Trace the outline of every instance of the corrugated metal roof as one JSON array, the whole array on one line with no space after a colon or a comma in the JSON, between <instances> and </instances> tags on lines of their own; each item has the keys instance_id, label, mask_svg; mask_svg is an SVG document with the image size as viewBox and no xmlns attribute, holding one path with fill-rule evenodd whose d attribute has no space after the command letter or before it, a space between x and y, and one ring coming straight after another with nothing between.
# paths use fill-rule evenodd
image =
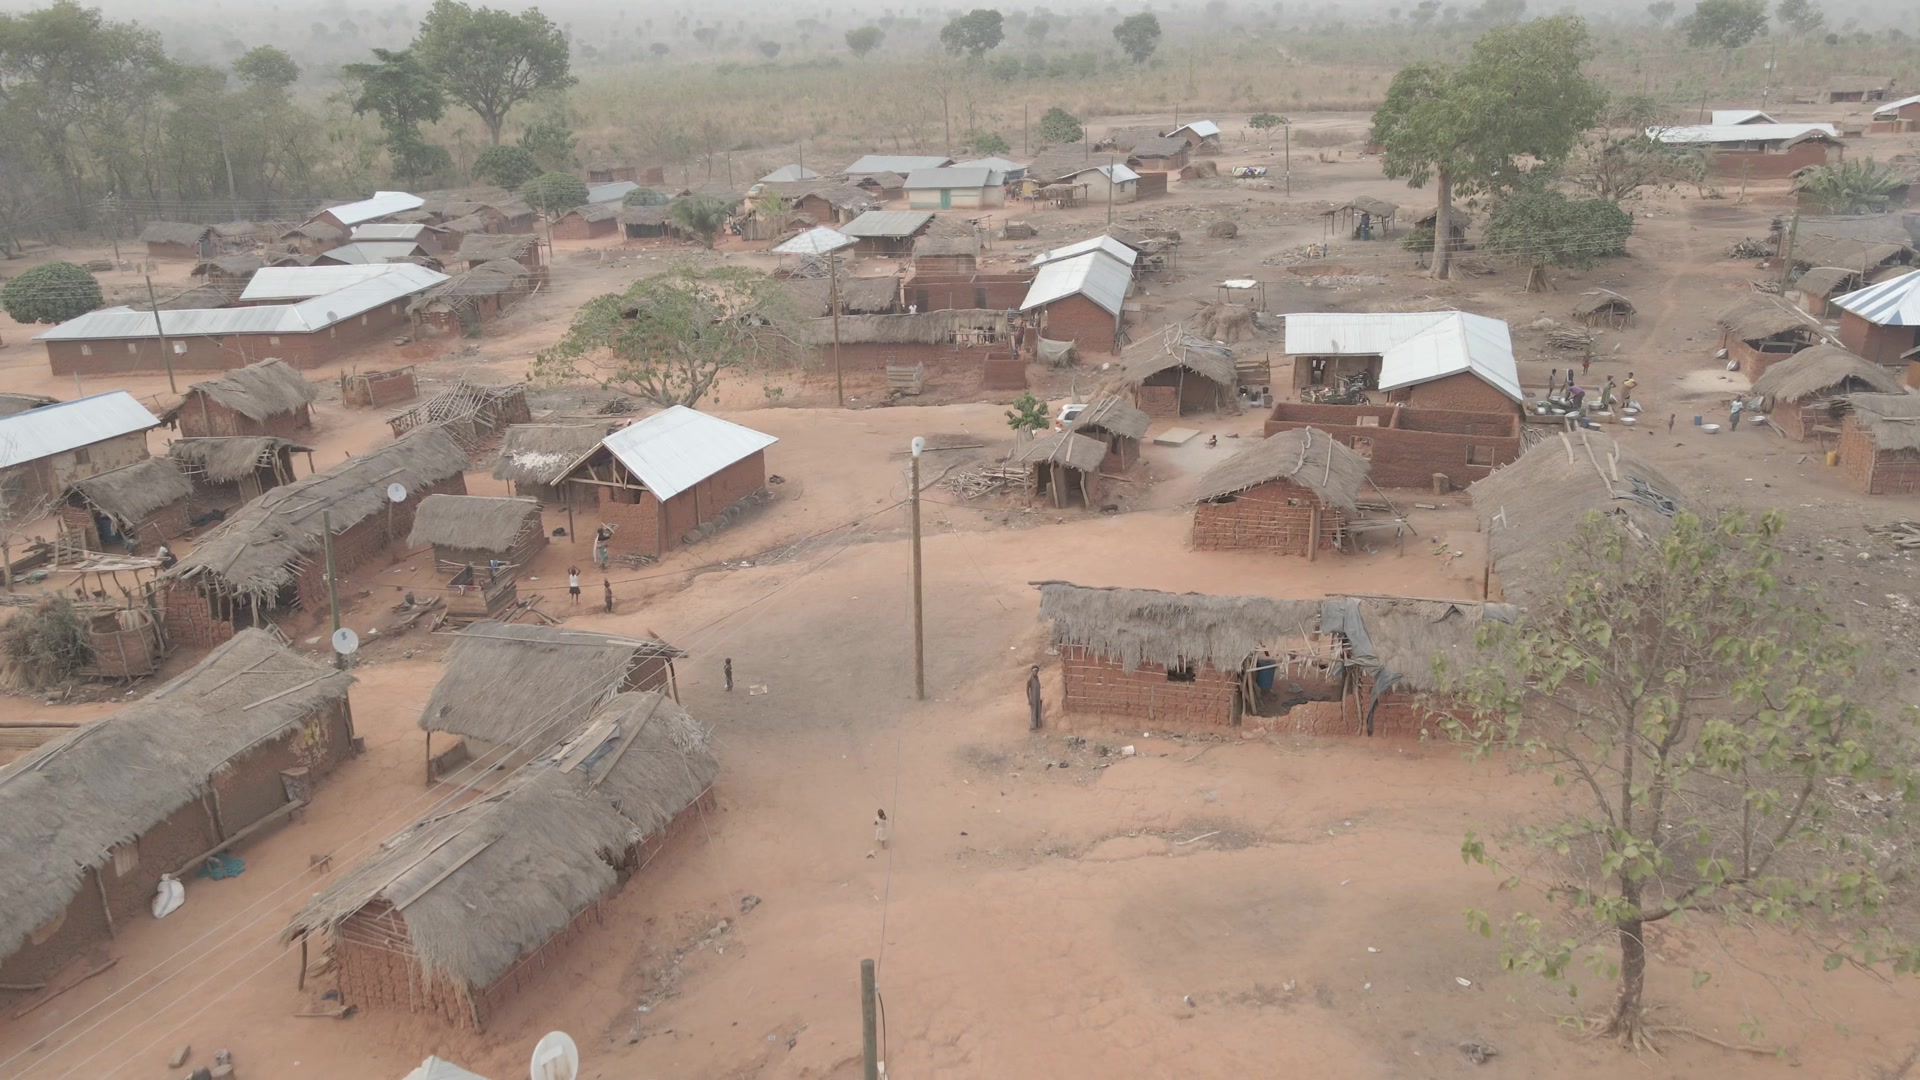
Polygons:
<instances>
[{"instance_id":1,"label":"corrugated metal roof","mask_svg":"<svg viewBox=\"0 0 1920 1080\"><path fill-rule=\"evenodd\" d=\"M1072 295L1085 295L1110 314L1119 315L1133 277L1128 266L1099 252L1089 252L1076 257L1052 262L1040 267L1020 307L1022 311L1032 310Z\"/></svg>"},{"instance_id":2,"label":"corrugated metal roof","mask_svg":"<svg viewBox=\"0 0 1920 1080\"><path fill-rule=\"evenodd\" d=\"M1501 320L1455 311L1389 313L1289 313L1286 322L1285 351L1293 356L1381 355L1380 388L1386 390L1410 386L1469 370L1515 401L1523 400L1508 325Z\"/></svg>"},{"instance_id":3,"label":"corrugated metal roof","mask_svg":"<svg viewBox=\"0 0 1920 1080\"><path fill-rule=\"evenodd\" d=\"M938 168L952 163L952 159L947 157L922 155L885 155L869 154L861 157L847 167L844 171L847 175L855 177L883 172L893 172L904 176L918 169Z\"/></svg>"},{"instance_id":4,"label":"corrugated metal roof","mask_svg":"<svg viewBox=\"0 0 1920 1080\"><path fill-rule=\"evenodd\" d=\"M869 237L892 238L911 236L929 224L934 217L933 213L924 211L868 211L842 226L840 231L857 238Z\"/></svg>"},{"instance_id":5,"label":"corrugated metal roof","mask_svg":"<svg viewBox=\"0 0 1920 1080\"><path fill-rule=\"evenodd\" d=\"M663 502L779 440L774 437L683 406L676 405L607 436L601 443L632 472Z\"/></svg>"},{"instance_id":6,"label":"corrugated metal roof","mask_svg":"<svg viewBox=\"0 0 1920 1080\"><path fill-rule=\"evenodd\" d=\"M402 241L419 242L427 231L427 226L419 223L369 223L355 226L349 235L352 241Z\"/></svg>"},{"instance_id":7,"label":"corrugated metal roof","mask_svg":"<svg viewBox=\"0 0 1920 1080\"><path fill-rule=\"evenodd\" d=\"M1110 165L1091 166L1080 169L1070 174L1067 178L1076 177L1088 172L1098 172L1108 177L1114 182L1122 184L1139 179L1139 173L1123 163L1115 163Z\"/></svg>"},{"instance_id":8,"label":"corrugated metal roof","mask_svg":"<svg viewBox=\"0 0 1920 1080\"><path fill-rule=\"evenodd\" d=\"M345 264L378 264L422 254L424 249L415 241L360 241L333 248L321 254L319 258Z\"/></svg>"},{"instance_id":9,"label":"corrugated metal roof","mask_svg":"<svg viewBox=\"0 0 1920 1080\"><path fill-rule=\"evenodd\" d=\"M402 1080L488 1080L485 1077L439 1058L430 1056L417 1068L405 1076Z\"/></svg>"},{"instance_id":10,"label":"corrugated metal roof","mask_svg":"<svg viewBox=\"0 0 1920 1080\"><path fill-rule=\"evenodd\" d=\"M394 214L421 208L426 200L410 193L395 191L376 191L371 198L327 208L321 212L348 226L371 221Z\"/></svg>"},{"instance_id":11,"label":"corrugated metal roof","mask_svg":"<svg viewBox=\"0 0 1920 1080\"><path fill-rule=\"evenodd\" d=\"M302 300L324 295L403 268L418 270L427 269L410 263L396 264L371 264L264 267L254 272L239 298L244 301Z\"/></svg>"},{"instance_id":12,"label":"corrugated metal roof","mask_svg":"<svg viewBox=\"0 0 1920 1080\"><path fill-rule=\"evenodd\" d=\"M1196 135L1202 138L1208 138L1219 137L1221 130L1216 122L1209 120L1198 120L1183 125L1166 134L1170 136L1175 135L1183 131L1191 131Z\"/></svg>"},{"instance_id":13,"label":"corrugated metal roof","mask_svg":"<svg viewBox=\"0 0 1920 1080\"><path fill-rule=\"evenodd\" d=\"M389 271L323 295L291 304L210 309L187 309L162 312L160 324L169 336L216 336L242 333L295 334L315 332L382 305L420 292L447 279L447 275L410 263L383 267ZM123 307L100 309L52 328L36 336L39 341L121 339L143 339L155 336L155 314Z\"/></svg>"},{"instance_id":14,"label":"corrugated metal roof","mask_svg":"<svg viewBox=\"0 0 1920 1080\"><path fill-rule=\"evenodd\" d=\"M809 180L819 178L821 174L813 170L797 164L789 164L781 167L760 178L758 182L789 182Z\"/></svg>"},{"instance_id":15,"label":"corrugated metal roof","mask_svg":"<svg viewBox=\"0 0 1920 1080\"><path fill-rule=\"evenodd\" d=\"M627 193L640 189L640 184L630 181L616 181L597 184L591 184L587 186L588 195L587 204L591 205L621 201Z\"/></svg>"},{"instance_id":16,"label":"corrugated metal roof","mask_svg":"<svg viewBox=\"0 0 1920 1080\"><path fill-rule=\"evenodd\" d=\"M1026 166L1000 156L990 156L982 158L957 162L951 167L956 168L983 168L1003 174L1010 175L1024 173Z\"/></svg>"},{"instance_id":17,"label":"corrugated metal roof","mask_svg":"<svg viewBox=\"0 0 1920 1080\"><path fill-rule=\"evenodd\" d=\"M130 433L154 428L161 422L125 390L116 390L0 417L0 470ZM151 321L151 313L143 313Z\"/></svg>"},{"instance_id":18,"label":"corrugated metal roof","mask_svg":"<svg viewBox=\"0 0 1920 1080\"><path fill-rule=\"evenodd\" d=\"M996 181L996 172L986 168L945 167L913 170L907 177L903 187L908 190L945 189L979 189L994 185Z\"/></svg>"},{"instance_id":19,"label":"corrugated metal roof","mask_svg":"<svg viewBox=\"0 0 1920 1080\"><path fill-rule=\"evenodd\" d=\"M1885 326L1920 326L1920 272L1910 272L1830 300L1833 304L1875 324Z\"/></svg>"},{"instance_id":20,"label":"corrugated metal roof","mask_svg":"<svg viewBox=\"0 0 1920 1080\"><path fill-rule=\"evenodd\" d=\"M858 243L855 238L839 231L825 227L818 227L806 231L771 249L773 253L787 255L820 255L840 250Z\"/></svg>"},{"instance_id":21,"label":"corrugated metal roof","mask_svg":"<svg viewBox=\"0 0 1920 1080\"><path fill-rule=\"evenodd\" d=\"M1425 331L1447 318L1452 312L1357 313L1288 313L1285 327L1285 351L1292 355L1376 355L1407 339Z\"/></svg>"},{"instance_id":22,"label":"corrugated metal roof","mask_svg":"<svg viewBox=\"0 0 1920 1080\"><path fill-rule=\"evenodd\" d=\"M1646 134L1657 141L1672 145L1687 145L1753 142L1797 141L1810 136L1821 135L1837 139L1839 134L1833 125L1825 123L1763 123L1727 125L1694 125L1648 128Z\"/></svg>"},{"instance_id":23,"label":"corrugated metal roof","mask_svg":"<svg viewBox=\"0 0 1920 1080\"><path fill-rule=\"evenodd\" d=\"M1895 101L1885 103L1876 107L1873 115L1878 118L1884 115L1890 117L1900 109L1912 105L1920 104L1920 94Z\"/></svg>"},{"instance_id":24,"label":"corrugated metal roof","mask_svg":"<svg viewBox=\"0 0 1920 1080\"><path fill-rule=\"evenodd\" d=\"M1030 262L1031 266L1039 267L1048 263L1078 256L1093 251L1101 252L1118 260L1131 268L1137 260L1137 251L1108 235L1101 235L1039 253Z\"/></svg>"},{"instance_id":25,"label":"corrugated metal roof","mask_svg":"<svg viewBox=\"0 0 1920 1080\"><path fill-rule=\"evenodd\" d=\"M1733 110L1713 110L1710 115L1711 126L1725 126L1755 123L1773 124L1778 122L1767 113L1757 110L1743 109Z\"/></svg>"}]
</instances>

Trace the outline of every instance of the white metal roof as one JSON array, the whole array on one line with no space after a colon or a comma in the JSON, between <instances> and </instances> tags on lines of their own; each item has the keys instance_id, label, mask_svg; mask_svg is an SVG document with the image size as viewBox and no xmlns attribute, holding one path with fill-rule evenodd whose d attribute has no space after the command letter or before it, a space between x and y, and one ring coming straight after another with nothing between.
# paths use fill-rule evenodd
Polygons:
<instances>
[{"instance_id":1,"label":"white metal roof","mask_svg":"<svg viewBox=\"0 0 1920 1080\"><path fill-rule=\"evenodd\" d=\"M350 240L357 242L362 241L420 241L427 231L427 226L423 224L391 223L368 223L355 226L351 231Z\"/></svg>"},{"instance_id":2,"label":"white metal roof","mask_svg":"<svg viewBox=\"0 0 1920 1080\"><path fill-rule=\"evenodd\" d=\"M678 404L609 435L601 443L660 500L666 501L735 463L777 442L777 438Z\"/></svg>"},{"instance_id":3,"label":"white metal roof","mask_svg":"<svg viewBox=\"0 0 1920 1080\"><path fill-rule=\"evenodd\" d=\"M1920 94L1895 101L1887 102L1876 107L1873 115L1877 118L1884 115L1889 117L1903 107L1920 104Z\"/></svg>"},{"instance_id":4,"label":"white metal roof","mask_svg":"<svg viewBox=\"0 0 1920 1080\"><path fill-rule=\"evenodd\" d=\"M943 167L939 168L916 169L908 175L903 186L908 190L943 189L979 189L994 185L997 178L993 170L986 168Z\"/></svg>"},{"instance_id":5,"label":"white metal roof","mask_svg":"<svg viewBox=\"0 0 1920 1080\"><path fill-rule=\"evenodd\" d=\"M1879 326L1920 326L1920 272L1911 272L1885 280L1831 300L1833 304Z\"/></svg>"},{"instance_id":6,"label":"white metal roof","mask_svg":"<svg viewBox=\"0 0 1920 1080\"><path fill-rule=\"evenodd\" d=\"M1659 142L1674 145L1713 144L1751 142L1795 141L1814 135L1821 135L1837 139L1839 134L1833 125L1825 123L1761 123L1726 125L1690 125L1647 128L1647 135Z\"/></svg>"},{"instance_id":7,"label":"white metal roof","mask_svg":"<svg viewBox=\"0 0 1920 1080\"><path fill-rule=\"evenodd\" d=\"M1198 120L1183 125L1167 133L1168 138L1183 131L1191 131L1202 139L1220 136L1221 130L1217 124L1210 120Z\"/></svg>"},{"instance_id":8,"label":"white metal roof","mask_svg":"<svg viewBox=\"0 0 1920 1080\"><path fill-rule=\"evenodd\" d=\"M160 325L169 336L217 336L241 333L294 334L314 332L448 280L447 275L411 263L382 267L389 271L323 295L288 304L229 308L172 310L160 312ZM36 335L42 341L118 339L143 339L155 336L155 313L122 307L98 309Z\"/></svg>"},{"instance_id":9,"label":"white metal roof","mask_svg":"<svg viewBox=\"0 0 1920 1080\"><path fill-rule=\"evenodd\" d=\"M1103 234L1091 238L1039 253L1030 261L1030 265L1036 267L1095 251L1103 253L1120 261L1131 268L1137 260L1137 252L1110 236Z\"/></svg>"},{"instance_id":10,"label":"white metal roof","mask_svg":"<svg viewBox=\"0 0 1920 1080\"><path fill-rule=\"evenodd\" d=\"M1139 174L1128 166L1122 163L1115 163L1110 165L1091 166L1077 170L1069 175L1065 179L1077 177L1089 172L1097 172L1107 177L1114 182L1122 184L1139 179Z\"/></svg>"},{"instance_id":11,"label":"white metal roof","mask_svg":"<svg viewBox=\"0 0 1920 1080\"><path fill-rule=\"evenodd\" d=\"M1285 351L1292 355L1381 355L1380 389L1389 390L1423 383L1468 370L1515 401L1524 401L1507 324L1501 320L1455 311L1390 313L1289 313L1286 320Z\"/></svg>"},{"instance_id":12,"label":"white metal roof","mask_svg":"<svg viewBox=\"0 0 1920 1080\"><path fill-rule=\"evenodd\" d=\"M338 246L322 253L321 258L349 264L377 264L410 257L424 251L417 242L408 240L390 241L360 241Z\"/></svg>"},{"instance_id":13,"label":"white metal roof","mask_svg":"<svg viewBox=\"0 0 1920 1080\"><path fill-rule=\"evenodd\" d=\"M1095 250L1082 255L1041 265L1019 310L1028 311L1076 294L1084 295L1111 314L1119 316L1132 279L1131 271L1128 266Z\"/></svg>"},{"instance_id":14,"label":"white metal roof","mask_svg":"<svg viewBox=\"0 0 1920 1080\"><path fill-rule=\"evenodd\" d=\"M434 1056L430 1056L418 1067L406 1075L402 1080L487 1080L487 1078L457 1065Z\"/></svg>"},{"instance_id":15,"label":"white metal roof","mask_svg":"<svg viewBox=\"0 0 1920 1080\"><path fill-rule=\"evenodd\" d=\"M859 158L844 170L847 175L856 177L884 172L893 172L904 176L918 169L938 168L951 164L953 159L946 157L922 155L890 155L868 154Z\"/></svg>"},{"instance_id":16,"label":"white metal roof","mask_svg":"<svg viewBox=\"0 0 1920 1080\"><path fill-rule=\"evenodd\" d=\"M787 164L758 179L760 183L775 182L789 182L809 180L819 178L821 174L813 170L797 164Z\"/></svg>"},{"instance_id":17,"label":"white metal roof","mask_svg":"<svg viewBox=\"0 0 1920 1080\"><path fill-rule=\"evenodd\" d=\"M1778 122L1772 117L1763 111L1748 109L1735 109L1733 110L1713 110L1710 115L1712 126L1743 125L1757 123L1773 124Z\"/></svg>"},{"instance_id":18,"label":"white metal roof","mask_svg":"<svg viewBox=\"0 0 1920 1080\"><path fill-rule=\"evenodd\" d=\"M640 185L632 181L616 181L587 185L588 197L586 204L590 205L621 201L627 193L639 189Z\"/></svg>"},{"instance_id":19,"label":"white metal roof","mask_svg":"<svg viewBox=\"0 0 1920 1080\"><path fill-rule=\"evenodd\" d=\"M857 243L857 239L837 230L823 226L810 229L772 248L773 253L785 255L821 255L841 250Z\"/></svg>"},{"instance_id":20,"label":"white metal roof","mask_svg":"<svg viewBox=\"0 0 1920 1080\"><path fill-rule=\"evenodd\" d=\"M412 263L386 264L367 264L265 267L255 271L240 296L242 301L277 301L300 300L325 295L387 273L414 271L431 271Z\"/></svg>"},{"instance_id":21,"label":"white metal roof","mask_svg":"<svg viewBox=\"0 0 1920 1080\"><path fill-rule=\"evenodd\" d=\"M889 238L911 236L932 221L934 214L927 211L867 211L844 225L840 231L855 238L870 237Z\"/></svg>"},{"instance_id":22,"label":"white metal roof","mask_svg":"<svg viewBox=\"0 0 1920 1080\"><path fill-rule=\"evenodd\" d=\"M982 158L957 162L951 167L956 168L983 168L1004 174L1024 172L1027 166L1000 156L988 156Z\"/></svg>"},{"instance_id":23,"label":"white metal roof","mask_svg":"<svg viewBox=\"0 0 1920 1080\"><path fill-rule=\"evenodd\" d=\"M118 390L53 404L0 418L0 470L120 436L157 427L160 421L126 391Z\"/></svg>"},{"instance_id":24,"label":"white metal roof","mask_svg":"<svg viewBox=\"0 0 1920 1080\"><path fill-rule=\"evenodd\" d=\"M420 208L424 205L425 199L405 192L393 191L376 191L373 196L367 199L327 208L321 213L328 214L343 224L349 226Z\"/></svg>"}]
</instances>

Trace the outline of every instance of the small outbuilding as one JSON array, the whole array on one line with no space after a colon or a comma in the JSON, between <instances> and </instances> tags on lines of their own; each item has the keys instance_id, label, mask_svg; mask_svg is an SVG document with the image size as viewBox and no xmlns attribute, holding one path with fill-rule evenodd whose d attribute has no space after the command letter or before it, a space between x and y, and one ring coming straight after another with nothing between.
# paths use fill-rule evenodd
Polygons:
<instances>
[{"instance_id":1,"label":"small outbuilding","mask_svg":"<svg viewBox=\"0 0 1920 1080\"><path fill-rule=\"evenodd\" d=\"M1259 550L1315 558L1320 549L1339 550L1345 543L1347 521L1358 516L1357 496L1368 479L1369 465L1365 458L1316 428L1282 431L1248 447L1204 474L1195 495L1192 541L1195 550Z\"/></svg>"},{"instance_id":2,"label":"small outbuilding","mask_svg":"<svg viewBox=\"0 0 1920 1080\"><path fill-rule=\"evenodd\" d=\"M293 453L306 453L312 471L312 448L273 435L175 439L169 443L168 454L193 487L193 504L200 509L229 509L257 498L265 491L294 481Z\"/></svg>"},{"instance_id":3,"label":"small outbuilding","mask_svg":"<svg viewBox=\"0 0 1920 1080\"><path fill-rule=\"evenodd\" d=\"M1851 396L1863 393L1901 394L1905 388L1891 369L1872 363L1835 345L1817 344L1771 366L1753 385L1749 395L1761 412L1790 439L1804 440L1824 435L1838 435Z\"/></svg>"},{"instance_id":4,"label":"small outbuilding","mask_svg":"<svg viewBox=\"0 0 1920 1080\"><path fill-rule=\"evenodd\" d=\"M1192 148L1186 139L1178 136L1153 136L1136 140L1125 160L1127 165L1136 170L1147 172L1177 173L1189 163Z\"/></svg>"},{"instance_id":5,"label":"small outbuilding","mask_svg":"<svg viewBox=\"0 0 1920 1080\"><path fill-rule=\"evenodd\" d=\"M567 495L584 490L562 483L571 464L594 449L610 433L607 425L516 424L508 429L492 470L493 478L507 481L515 495L537 499L544 505L558 509L569 509ZM589 497L585 505L589 508L597 506L597 498Z\"/></svg>"},{"instance_id":6,"label":"small outbuilding","mask_svg":"<svg viewBox=\"0 0 1920 1080\"><path fill-rule=\"evenodd\" d=\"M1632 302L1619 293L1604 288L1585 291L1576 299L1571 314L1589 327L1607 327L1615 330L1633 326L1636 310Z\"/></svg>"},{"instance_id":7,"label":"small outbuilding","mask_svg":"<svg viewBox=\"0 0 1920 1080\"><path fill-rule=\"evenodd\" d=\"M1106 456L1100 467L1103 471L1122 472L1132 467L1139 457L1140 448L1151 422L1150 417L1115 394L1103 394L1092 402L1075 417L1068 430L1103 442L1106 446Z\"/></svg>"},{"instance_id":8,"label":"small outbuilding","mask_svg":"<svg viewBox=\"0 0 1920 1080\"><path fill-rule=\"evenodd\" d=\"M155 456L134 464L100 473L74 483L60 512L61 530L84 550L96 552L128 552L151 551L163 542L185 534L190 528L189 500L193 489L172 459Z\"/></svg>"},{"instance_id":9,"label":"small outbuilding","mask_svg":"<svg viewBox=\"0 0 1920 1080\"><path fill-rule=\"evenodd\" d=\"M1750 380L1757 380L1771 366L1824 339L1818 323L1781 297L1764 294L1754 294L1723 311L1716 322L1721 332L1720 346Z\"/></svg>"},{"instance_id":10,"label":"small outbuilding","mask_svg":"<svg viewBox=\"0 0 1920 1080\"><path fill-rule=\"evenodd\" d=\"M1197 154L1217 153L1221 147L1222 133L1218 124L1210 120L1196 120L1180 126L1165 134L1169 137L1180 138Z\"/></svg>"},{"instance_id":11,"label":"small outbuilding","mask_svg":"<svg viewBox=\"0 0 1920 1080\"><path fill-rule=\"evenodd\" d=\"M151 222L143 229L140 239L146 246L147 257L154 259L187 259L198 260L212 257L215 253L215 232L212 226L202 224L167 222Z\"/></svg>"},{"instance_id":12,"label":"small outbuilding","mask_svg":"<svg viewBox=\"0 0 1920 1080\"><path fill-rule=\"evenodd\" d=\"M935 214L923 211L869 211L844 224L839 231L856 239L858 253L866 255L903 256L911 254L915 240L933 224Z\"/></svg>"},{"instance_id":13,"label":"small outbuilding","mask_svg":"<svg viewBox=\"0 0 1920 1080\"><path fill-rule=\"evenodd\" d=\"M1920 272L1909 272L1890 278L1836 298L1830 303L1840 311L1839 337L1845 346L1871 362L1892 366L1920 357Z\"/></svg>"},{"instance_id":14,"label":"small outbuilding","mask_svg":"<svg viewBox=\"0 0 1920 1080\"><path fill-rule=\"evenodd\" d=\"M1816 318L1824 318L1835 313L1830 303L1833 297L1858 290L1865 282L1860 272L1848 268L1823 266L1807 269L1794 283L1790 292L1800 308Z\"/></svg>"},{"instance_id":15,"label":"small outbuilding","mask_svg":"<svg viewBox=\"0 0 1920 1080\"><path fill-rule=\"evenodd\" d=\"M217 378L190 386L180 402L162 416L162 421L175 424L184 438L268 435L287 439L312 428L311 405L317 398L317 390L294 369L279 359L269 359L230 371Z\"/></svg>"},{"instance_id":16,"label":"small outbuilding","mask_svg":"<svg viewBox=\"0 0 1920 1080\"><path fill-rule=\"evenodd\" d=\"M1897 83L1895 79L1883 76L1836 75L1829 77L1826 96L1829 103L1861 102L1866 103L1887 101Z\"/></svg>"},{"instance_id":17,"label":"small outbuilding","mask_svg":"<svg viewBox=\"0 0 1920 1080\"><path fill-rule=\"evenodd\" d=\"M1239 380L1231 348L1190 334L1177 327L1170 327L1155 336L1129 347L1119 364L1116 386L1131 397L1133 406L1151 417L1169 417L1218 411L1234 400Z\"/></svg>"},{"instance_id":18,"label":"small outbuilding","mask_svg":"<svg viewBox=\"0 0 1920 1080\"><path fill-rule=\"evenodd\" d=\"M1107 445L1099 440L1069 431L1061 431L1040 437L1017 447L1009 460L1009 465L1026 467L1029 471L1029 489L1033 495L1047 498L1055 508L1065 507L1077 496L1082 505L1089 509L1097 508L1100 489L1100 468L1107 454Z\"/></svg>"},{"instance_id":19,"label":"small outbuilding","mask_svg":"<svg viewBox=\"0 0 1920 1080\"><path fill-rule=\"evenodd\" d=\"M515 567L528 565L547 544L547 537L541 526L540 503L533 498L437 494L420 501L407 542L409 548L432 547L435 561L444 572L499 562Z\"/></svg>"},{"instance_id":20,"label":"small outbuilding","mask_svg":"<svg viewBox=\"0 0 1920 1080\"><path fill-rule=\"evenodd\" d=\"M1920 494L1920 393L1882 393L1878 394L1854 394L1849 400L1853 411L1843 421L1839 443L1838 465L1854 490L1871 495L1894 494L1907 495Z\"/></svg>"},{"instance_id":21,"label":"small outbuilding","mask_svg":"<svg viewBox=\"0 0 1920 1080\"><path fill-rule=\"evenodd\" d=\"M598 494L597 516L616 531L608 549L616 553L658 558L679 542L691 542L705 535L704 527L731 518L739 505L764 489L767 477L764 452L777 438L683 406L674 406L604 437L568 466L563 483Z\"/></svg>"},{"instance_id":22,"label":"small outbuilding","mask_svg":"<svg viewBox=\"0 0 1920 1080\"><path fill-rule=\"evenodd\" d=\"M612 235L619 227L619 213L622 207L616 202L603 202L584 205L573 209L560 216L553 225L551 234L554 239L587 240Z\"/></svg>"}]
</instances>

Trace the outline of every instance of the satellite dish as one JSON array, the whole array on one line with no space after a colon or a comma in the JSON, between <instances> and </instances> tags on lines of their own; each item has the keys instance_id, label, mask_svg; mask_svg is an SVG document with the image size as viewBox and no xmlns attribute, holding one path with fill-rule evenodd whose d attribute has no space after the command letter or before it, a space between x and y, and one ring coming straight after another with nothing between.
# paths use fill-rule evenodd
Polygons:
<instances>
[{"instance_id":1,"label":"satellite dish","mask_svg":"<svg viewBox=\"0 0 1920 1080\"><path fill-rule=\"evenodd\" d=\"M343 656L352 654L357 651L359 640L357 635L351 628L341 627L333 632L331 636L331 644L334 651Z\"/></svg>"},{"instance_id":2,"label":"satellite dish","mask_svg":"<svg viewBox=\"0 0 1920 1080\"><path fill-rule=\"evenodd\" d=\"M530 1075L531 1080L577 1080L579 1072L579 1053L576 1045L569 1035L560 1031L553 1031L542 1037L533 1050Z\"/></svg>"},{"instance_id":3,"label":"satellite dish","mask_svg":"<svg viewBox=\"0 0 1920 1080\"><path fill-rule=\"evenodd\" d=\"M924 437L916 436L911 440L911 451L913 456L917 457L921 455L925 449L926 443Z\"/></svg>"},{"instance_id":4,"label":"satellite dish","mask_svg":"<svg viewBox=\"0 0 1920 1080\"><path fill-rule=\"evenodd\" d=\"M402 503L408 498L408 491L404 484L396 482L389 485L387 489L387 498L394 503Z\"/></svg>"}]
</instances>

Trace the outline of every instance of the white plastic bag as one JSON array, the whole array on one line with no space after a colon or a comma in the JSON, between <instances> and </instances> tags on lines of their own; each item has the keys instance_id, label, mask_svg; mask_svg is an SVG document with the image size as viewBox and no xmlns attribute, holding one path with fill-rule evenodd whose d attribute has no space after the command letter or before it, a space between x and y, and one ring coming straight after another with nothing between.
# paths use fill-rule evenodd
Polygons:
<instances>
[{"instance_id":1,"label":"white plastic bag","mask_svg":"<svg viewBox=\"0 0 1920 1080\"><path fill-rule=\"evenodd\" d=\"M180 908L184 902L184 885L171 874L164 874L160 880L151 906L155 918L163 918Z\"/></svg>"}]
</instances>

